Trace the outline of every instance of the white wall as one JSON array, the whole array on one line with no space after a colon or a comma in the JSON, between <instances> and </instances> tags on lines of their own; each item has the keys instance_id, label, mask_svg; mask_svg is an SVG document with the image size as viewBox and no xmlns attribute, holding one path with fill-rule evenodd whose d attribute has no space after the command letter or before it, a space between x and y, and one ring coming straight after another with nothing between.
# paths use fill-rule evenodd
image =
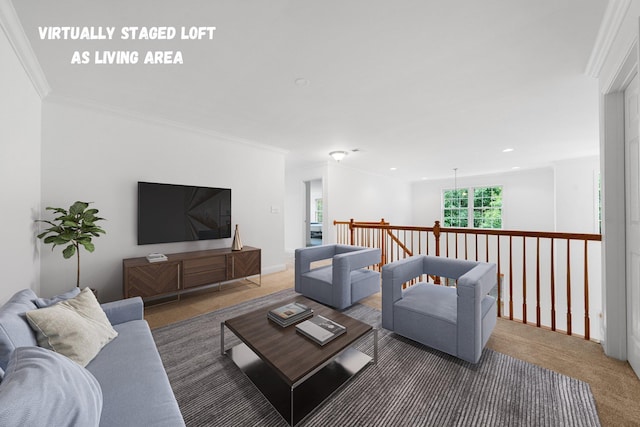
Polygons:
<instances>
[{"instance_id":1,"label":"white wall","mask_svg":"<svg viewBox=\"0 0 640 427\"><path fill-rule=\"evenodd\" d=\"M332 225L334 220L343 221L348 221L353 218L357 221L379 221L383 219L391 224L402 225L410 223L411 219L410 207L412 202L410 183L398 179L367 173L352 169L330 161L328 167L328 175L325 184L326 191L325 214L331 225L328 229L328 242L336 242L336 227Z\"/></svg>"},{"instance_id":2,"label":"white wall","mask_svg":"<svg viewBox=\"0 0 640 427\"><path fill-rule=\"evenodd\" d=\"M539 169L521 170L507 173L457 178L457 187L462 188L503 185L503 229L538 231L554 231L555 202L554 197L554 171L552 167ZM442 190L454 188L453 175L451 179L422 181L413 183L413 194L412 225L427 226L433 226L434 220L441 220L442 214L441 210Z\"/></svg>"},{"instance_id":3,"label":"white wall","mask_svg":"<svg viewBox=\"0 0 640 427\"><path fill-rule=\"evenodd\" d=\"M231 239L137 246L137 181L232 188L232 224L238 224L243 244L261 248L263 273L284 269L284 226L282 213L284 201L284 155L280 152L253 145L226 140L212 135L137 118L131 118L101 111L47 101L43 104L42 205L67 207L77 200L92 201L106 221L102 224L108 233L95 240L96 250L92 255L83 250L81 257L81 285L98 288L101 300L112 300L122 297L122 259L146 255L151 252L170 253L231 246ZM75 285L75 261L63 259L57 247L55 252L42 250L42 294L46 296L61 292Z\"/></svg>"},{"instance_id":4,"label":"white wall","mask_svg":"<svg viewBox=\"0 0 640 427\"><path fill-rule=\"evenodd\" d=\"M599 172L599 157L593 155L592 157L573 159L555 162L556 226L556 230L561 232L580 233L600 233L598 226L598 201L597 184Z\"/></svg>"},{"instance_id":5,"label":"white wall","mask_svg":"<svg viewBox=\"0 0 640 427\"><path fill-rule=\"evenodd\" d=\"M40 164L41 100L13 50L4 32L0 29L0 61L2 72L0 80L0 189L3 226L0 232L0 238L3 243L0 247L0 270L3 276L0 288L0 304L4 302L20 289L30 288L39 293L39 244L36 238L36 227L33 220L39 216L40 204Z\"/></svg>"}]
</instances>

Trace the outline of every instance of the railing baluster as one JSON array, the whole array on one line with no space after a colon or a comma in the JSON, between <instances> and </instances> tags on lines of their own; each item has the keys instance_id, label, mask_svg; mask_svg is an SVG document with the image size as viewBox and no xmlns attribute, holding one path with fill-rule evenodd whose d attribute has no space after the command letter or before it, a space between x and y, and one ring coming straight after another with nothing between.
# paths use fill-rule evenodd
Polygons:
<instances>
[{"instance_id":1,"label":"railing baluster","mask_svg":"<svg viewBox=\"0 0 640 427\"><path fill-rule=\"evenodd\" d=\"M512 249L512 237L514 236L509 236L509 319L513 321L513 299L512 301L513 295L513 264L512 260L513 256Z\"/></svg>"},{"instance_id":2,"label":"railing baluster","mask_svg":"<svg viewBox=\"0 0 640 427\"><path fill-rule=\"evenodd\" d=\"M500 235L496 236L497 240L497 272L498 294L497 292L498 298L498 317L502 317L502 286L503 282L502 277L501 263L500 242ZM488 240L489 235L487 235Z\"/></svg>"},{"instance_id":3,"label":"railing baluster","mask_svg":"<svg viewBox=\"0 0 640 427\"><path fill-rule=\"evenodd\" d=\"M540 295L540 239L538 236L536 239L536 326L539 327L541 326L541 318Z\"/></svg>"},{"instance_id":4,"label":"railing baluster","mask_svg":"<svg viewBox=\"0 0 640 427\"><path fill-rule=\"evenodd\" d=\"M522 276L523 298L523 311L522 322L526 324L527 322L527 289L526 266L526 237L523 237L523 249Z\"/></svg>"},{"instance_id":5,"label":"railing baluster","mask_svg":"<svg viewBox=\"0 0 640 427\"><path fill-rule=\"evenodd\" d=\"M458 232L455 232L455 258L458 259Z\"/></svg>"},{"instance_id":6,"label":"railing baluster","mask_svg":"<svg viewBox=\"0 0 640 427\"><path fill-rule=\"evenodd\" d=\"M554 240L555 239L551 238L551 258L550 262L551 270L551 275L550 279L551 287L551 327L552 331L556 331L556 318L555 295L555 267L554 244Z\"/></svg>"},{"instance_id":7,"label":"railing baluster","mask_svg":"<svg viewBox=\"0 0 640 427\"><path fill-rule=\"evenodd\" d=\"M475 234L475 261L478 261L478 234Z\"/></svg>"},{"instance_id":8,"label":"railing baluster","mask_svg":"<svg viewBox=\"0 0 640 427\"><path fill-rule=\"evenodd\" d=\"M571 240L567 239L567 284L566 288L567 298L567 334L572 336L572 323L571 302L571 275L570 270L571 272L570 263L570 241Z\"/></svg>"},{"instance_id":9,"label":"railing baluster","mask_svg":"<svg viewBox=\"0 0 640 427\"><path fill-rule=\"evenodd\" d=\"M485 262L489 262L489 236L487 233L485 236Z\"/></svg>"},{"instance_id":10,"label":"railing baluster","mask_svg":"<svg viewBox=\"0 0 640 427\"><path fill-rule=\"evenodd\" d=\"M588 268L588 242L586 239L584 242L584 306L585 314L584 312L585 332L585 339L590 339L590 328L589 305L589 291Z\"/></svg>"}]
</instances>

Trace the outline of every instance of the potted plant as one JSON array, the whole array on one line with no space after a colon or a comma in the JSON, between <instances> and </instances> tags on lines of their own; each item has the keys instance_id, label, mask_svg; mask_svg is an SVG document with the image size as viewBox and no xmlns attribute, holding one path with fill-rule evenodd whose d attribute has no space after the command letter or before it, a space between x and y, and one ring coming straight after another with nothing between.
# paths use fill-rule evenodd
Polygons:
<instances>
[{"instance_id":1,"label":"potted plant","mask_svg":"<svg viewBox=\"0 0 640 427\"><path fill-rule=\"evenodd\" d=\"M94 223L105 219L95 215L99 212L97 209L89 209L90 202L84 202L76 201L68 210L61 208L47 207L46 210L50 210L60 215L52 220L38 220L38 222L44 222L51 226L36 237L43 240L45 244L53 244L52 250L59 245L67 245L62 253L65 259L71 258L75 254L77 258L77 281L76 286L80 287L80 246L82 246L89 252L94 252L95 247L91 239L107 233Z\"/></svg>"}]
</instances>

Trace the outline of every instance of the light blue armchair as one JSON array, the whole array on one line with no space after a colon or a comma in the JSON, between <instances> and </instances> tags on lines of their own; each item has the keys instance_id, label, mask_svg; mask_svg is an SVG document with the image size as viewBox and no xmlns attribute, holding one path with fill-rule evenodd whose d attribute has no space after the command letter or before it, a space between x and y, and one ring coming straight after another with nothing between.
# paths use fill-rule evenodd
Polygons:
<instances>
[{"instance_id":1,"label":"light blue armchair","mask_svg":"<svg viewBox=\"0 0 640 427\"><path fill-rule=\"evenodd\" d=\"M307 297L337 309L343 309L368 296L380 291L380 272L364 268L381 262L381 255L380 249L334 244L295 249L295 290ZM312 262L332 259L331 264L312 268Z\"/></svg>"},{"instance_id":2,"label":"light blue armchair","mask_svg":"<svg viewBox=\"0 0 640 427\"><path fill-rule=\"evenodd\" d=\"M496 264L453 259L431 256L420 255L393 262L382 267L382 327L413 340L472 363L477 363L488 340L495 326L497 317L496 300L488 294L497 282ZM402 285L406 282L425 275L457 279L457 287L449 287L423 282L413 285L403 290Z\"/></svg>"}]
</instances>

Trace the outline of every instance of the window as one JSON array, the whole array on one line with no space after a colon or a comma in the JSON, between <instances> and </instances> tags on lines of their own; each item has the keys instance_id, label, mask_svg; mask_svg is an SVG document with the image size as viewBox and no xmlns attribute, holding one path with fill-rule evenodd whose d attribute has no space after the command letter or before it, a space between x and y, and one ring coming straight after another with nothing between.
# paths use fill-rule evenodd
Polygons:
<instances>
[{"instance_id":1,"label":"window","mask_svg":"<svg viewBox=\"0 0 640 427\"><path fill-rule=\"evenodd\" d=\"M459 189L455 190L444 190L444 207L443 211L444 227L468 227L468 189Z\"/></svg>"},{"instance_id":2,"label":"window","mask_svg":"<svg viewBox=\"0 0 640 427\"><path fill-rule=\"evenodd\" d=\"M443 227L469 227L469 223L475 228L490 228L497 229L502 228L502 186L494 186L492 187L479 187L468 189L467 188L451 190L444 190L443 195Z\"/></svg>"}]
</instances>

